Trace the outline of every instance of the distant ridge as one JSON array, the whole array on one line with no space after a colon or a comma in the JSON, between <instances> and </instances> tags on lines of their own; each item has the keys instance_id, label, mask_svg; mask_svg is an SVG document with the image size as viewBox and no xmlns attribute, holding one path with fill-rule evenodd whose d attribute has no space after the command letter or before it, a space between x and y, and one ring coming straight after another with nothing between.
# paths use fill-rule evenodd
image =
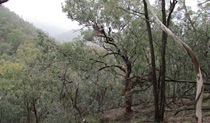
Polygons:
<instances>
[{"instance_id":1,"label":"distant ridge","mask_svg":"<svg viewBox=\"0 0 210 123\"><path fill-rule=\"evenodd\" d=\"M56 41L63 42L69 42L73 40L74 38L78 38L81 34L80 31L74 30L71 30L64 32L57 35L51 36L54 37Z\"/></svg>"}]
</instances>

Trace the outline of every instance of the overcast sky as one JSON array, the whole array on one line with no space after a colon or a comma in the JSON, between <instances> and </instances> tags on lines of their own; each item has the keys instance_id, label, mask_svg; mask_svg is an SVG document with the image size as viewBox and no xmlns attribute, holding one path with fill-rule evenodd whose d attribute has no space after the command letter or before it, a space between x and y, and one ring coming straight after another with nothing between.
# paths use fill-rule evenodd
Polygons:
<instances>
[{"instance_id":1,"label":"overcast sky","mask_svg":"<svg viewBox=\"0 0 210 123\"><path fill-rule=\"evenodd\" d=\"M50 28L47 30L43 30L46 31L51 35L55 35L52 33L60 33L73 29L77 29L79 28L77 22L73 22L69 19L67 18L66 14L62 12L61 3L62 3L66 0L9 0L8 2L4 3L4 5L17 14L23 18L23 19L32 23L39 28ZM195 0L186 0L189 5L189 3L193 6L197 5L192 3L194 3L193 1ZM57 30L57 32L48 32L53 28ZM155 0L151 0L149 1L153 1Z\"/></svg>"},{"instance_id":2,"label":"overcast sky","mask_svg":"<svg viewBox=\"0 0 210 123\"><path fill-rule=\"evenodd\" d=\"M79 28L77 22L73 22L69 19L67 18L66 14L62 12L61 3L62 3L66 0L9 0L8 2L3 5L9 8L9 9L17 14L25 20L31 22L32 24L33 22L35 26L40 26L42 29L42 26L56 28L62 30L60 31L65 31L73 29L77 29Z\"/></svg>"}]
</instances>

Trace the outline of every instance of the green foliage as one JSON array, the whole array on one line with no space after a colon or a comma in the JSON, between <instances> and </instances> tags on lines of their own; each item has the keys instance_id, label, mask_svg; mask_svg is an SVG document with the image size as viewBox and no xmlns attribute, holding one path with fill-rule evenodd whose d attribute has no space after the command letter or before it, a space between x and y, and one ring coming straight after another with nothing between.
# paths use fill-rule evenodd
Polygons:
<instances>
[{"instance_id":1,"label":"green foliage","mask_svg":"<svg viewBox=\"0 0 210 123\"><path fill-rule=\"evenodd\" d=\"M4 77L9 78L13 78L13 76L17 76L22 72L20 71L24 70L25 66L23 63L12 62L6 61L4 62L2 62L0 66L0 72Z\"/></svg>"},{"instance_id":2,"label":"green foliage","mask_svg":"<svg viewBox=\"0 0 210 123\"><path fill-rule=\"evenodd\" d=\"M0 42L0 52L1 56L3 54L9 54L12 48L13 47L9 44L4 42Z\"/></svg>"},{"instance_id":3,"label":"green foliage","mask_svg":"<svg viewBox=\"0 0 210 123\"><path fill-rule=\"evenodd\" d=\"M37 49L33 43L24 43L26 44L22 44L19 46L16 54L18 59L25 62L27 64L34 64L35 60L37 59L40 54L41 56L40 50L38 48Z\"/></svg>"}]
</instances>

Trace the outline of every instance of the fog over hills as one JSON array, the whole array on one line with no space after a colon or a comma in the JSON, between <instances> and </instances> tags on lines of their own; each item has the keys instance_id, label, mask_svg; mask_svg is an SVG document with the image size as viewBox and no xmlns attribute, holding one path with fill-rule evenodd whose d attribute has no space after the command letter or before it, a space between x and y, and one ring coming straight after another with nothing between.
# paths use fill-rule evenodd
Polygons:
<instances>
[{"instance_id":1,"label":"fog over hills","mask_svg":"<svg viewBox=\"0 0 210 123\"><path fill-rule=\"evenodd\" d=\"M57 35L63 32L66 32L68 30L52 25L48 25L43 23L37 22L32 22L34 26L42 30L46 33L50 35L51 36Z\"/></svg>"},{"instance_id":2,"label":"fog over hills","mask_svg":"<svg viewBox=\"0 0 210 123\"><path fill-rule=\"evenodd\" d=\"M73 39L78 37L79 35L80 37L80 31L73 29L65 29L58 26L53 25L49 25L38 22L32 22L34 26L42 30L46 33L53 38L55 38L56 41L61 42L68 42L73 40Z\"/></svg>"},{"instance_id":3,"label":"fog over hills","mask_svg":"<svg viewBox=\"0 0 210 123\"><path fill-rule=\"evenodd\" d=\"M57 41L63 42L67 42L71 41L75 38L77 38L81 35L80 31L74 30L71 30L67 31L63 33L58 34L53 36Z\"/></svg>"},{"instance_id":4,"label":"fog over hills","mask_svg":"<svg viewBox=\"0 0 210 123\"><path fill-rule=\"evenodd\" d=\"M12 0L8 2L7 2L2 6L4 6L10 9L10 11L14 12L15 13L24 20L32 24L37 28L41 29L51 37L56 38L54 39L65 41L69 41L73 39L71 38L77 37L77 34L79 33L73 33L72 29L77 29L81 28L78 23L78 22L70 20L67 16L66 13L63 13L61 5L65 0L46 0L42 1L42 0L37 1L31 0L16 0L12 1ZM71 34L67 34L69 33L71 33ZM42 4L39 3L41 2ZM38 10L37 8L38 5Z\"/></svg>"}]
</instances>

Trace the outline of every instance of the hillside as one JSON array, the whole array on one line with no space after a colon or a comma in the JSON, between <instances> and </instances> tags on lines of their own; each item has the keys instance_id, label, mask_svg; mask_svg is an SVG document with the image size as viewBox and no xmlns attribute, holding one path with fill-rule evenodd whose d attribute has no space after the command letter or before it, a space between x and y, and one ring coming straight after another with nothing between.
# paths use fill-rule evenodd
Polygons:
<instances>
[{"instance_id":1,"label":"hillside","mask_svg":"<svg viewBox=\"0 0 210 123\"><path fill-rule=\"evenodd\" d=\"M80 34L80 32L79 31L71 30L61 33L59 33L63 31L60 28L52 27L46 25L40 24L42 23L37 23L34 25L26 21L25 21L19 16L12 12L7 8L3 6L1 7L0 8L0 39L2 44L3 40L7 42L8 43L14 42L9 35L16 35L23 36L15 43L19 44L24 40L27 40L23 38L25 38L29 36L33 36L32 37L36 35L37 28L41 28L48 32L45 33L49 33L51 34L50 36L54 38L55 38L56 41L61 42L67 42L71 41L75 38L77 38ZM15 49L18 47L16 46L14 47L17 47L13 49ZM26 35L28 36L25 36Z\"/></svg>"},{"instance_id":2,"label":"hillside","mask_svg":"<svg viewBox=\"0 0 210 123\"><path fill-rule=\"evenodd\" d=\"M36 37L37 28L36 28L31 24L30 23L25 21L17 15L6 8L2 6L0 8L0 54L7 53L11 54L15 53L20 45L33 39Z\"/></svg>"},{"instance_id":3,"label":"hillside","mask_svg":"<svg viewBox=\"0 0 210 123\"><path fill-rule=\"evenodd\" d=\"M37 28L36 28L30 23L25 21L19 16L13 12L12 12L7 8L3 6L1 6L0 9L0 27L1 31L5 32L7 31L5 30L10 31L13 29L18 29L22 32L29 35L33 35L34 36L36 34Z\"/></svg>"}]
</instances>

